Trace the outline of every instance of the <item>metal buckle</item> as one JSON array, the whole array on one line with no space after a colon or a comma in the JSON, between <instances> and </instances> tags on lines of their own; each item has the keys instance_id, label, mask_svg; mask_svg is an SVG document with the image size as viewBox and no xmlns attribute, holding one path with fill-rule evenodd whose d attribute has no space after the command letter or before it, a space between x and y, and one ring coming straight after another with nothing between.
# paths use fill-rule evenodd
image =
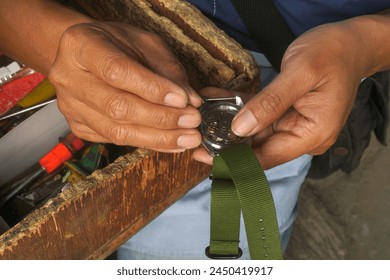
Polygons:
<instances>
[{"instance_id":1,"label":"metal buckle","mask_svg":"<svg viewBox=\"0 0 390 280\"><path fill-rule=\"evenodd\" d=\"M205 254L208 258L213 259L237 259L241 257L243 253L241 249L242 248L238 248L238 254L236 255L225 255L211 254L210 251L210 246L208 246L205 250Z\"/></svg>"}]
</instances>

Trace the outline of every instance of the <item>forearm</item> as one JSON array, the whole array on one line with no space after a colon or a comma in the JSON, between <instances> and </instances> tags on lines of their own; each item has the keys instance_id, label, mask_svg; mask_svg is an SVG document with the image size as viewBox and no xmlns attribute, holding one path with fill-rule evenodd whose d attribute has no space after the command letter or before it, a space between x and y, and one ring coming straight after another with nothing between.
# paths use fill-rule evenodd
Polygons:
<instances>
[{"instance_id":1,"label":"forearm","mask_svg":"<svg viewBox=\"0 0 390 280\"><path fill-rule=\"evenodd\" d=\"M77 23L88 22L92 20L86 16L65 7L55 1L47 0L3 0L0 6L0 52L4 53L13 58L28 65L41 72L47 74L56 56L59 41L64 31L69 27Z\"/></svg>"}]
</instances>

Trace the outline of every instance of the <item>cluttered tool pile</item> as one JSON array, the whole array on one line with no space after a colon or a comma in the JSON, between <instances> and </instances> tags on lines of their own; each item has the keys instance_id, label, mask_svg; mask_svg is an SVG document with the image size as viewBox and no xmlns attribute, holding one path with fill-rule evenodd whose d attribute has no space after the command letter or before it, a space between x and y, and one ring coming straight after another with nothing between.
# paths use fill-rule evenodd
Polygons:
<instances>
[{"instance_id":1,"label":"cluttered tool pile","mask_svg":"<svg viewBox=\"0 0 390 280\"><path fill-rule=\"evenodd\" d=\"M129 152L133 148L97 143L90 143L78 138L70 132L64 120L57 109L55 89L47 78L42 74L5 56L0 55L0 234L17 223L33 210L42 205L49 199L73 184L112 162L119 156Z\"/></svg>"}]
</instances>

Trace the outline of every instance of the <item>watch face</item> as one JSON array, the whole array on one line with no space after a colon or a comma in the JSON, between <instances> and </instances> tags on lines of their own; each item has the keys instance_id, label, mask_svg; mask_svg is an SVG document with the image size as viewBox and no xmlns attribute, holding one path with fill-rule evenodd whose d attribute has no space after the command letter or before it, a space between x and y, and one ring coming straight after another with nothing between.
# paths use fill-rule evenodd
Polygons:
<instances>
[{"instance_id":1,"label":"watch face","mask_svg":"<svg viewBox=\"0 0 390 280\"><path fill-rule=\"evenodd\" d=\"M201 106L200 110L202 117L202 122L200 126L200 130L202 134L202 140L203 144L212 156L217 155L219 150L226 148L232 145L246 141L246 138L239 137L232 132L231 125L233 119L240 109L242 105L241 98L238 103L236 98L223 98L219 99L215 98L204 101L206 102Z\"/></svg>"}]
</instances>

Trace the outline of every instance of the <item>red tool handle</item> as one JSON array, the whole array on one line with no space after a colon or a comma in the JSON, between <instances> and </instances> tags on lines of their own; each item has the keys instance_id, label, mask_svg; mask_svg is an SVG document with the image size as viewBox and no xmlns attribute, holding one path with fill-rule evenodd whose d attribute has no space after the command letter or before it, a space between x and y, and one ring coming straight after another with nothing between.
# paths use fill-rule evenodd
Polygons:
<instances>
[{"instance_id":1,"label":"red tool handle","mask_svg":"<svg viewBox=\"0 0 390 280\"><path fill-rule=\"evenodd\" d=\"M51 173L66 161L72 158L73 154L78 151L84 146L84 141L74 136L71 132L63 141L58 144L44 156L39 160L39 163L44 170L48 173Z\"/></svg>"}]
</instances>

